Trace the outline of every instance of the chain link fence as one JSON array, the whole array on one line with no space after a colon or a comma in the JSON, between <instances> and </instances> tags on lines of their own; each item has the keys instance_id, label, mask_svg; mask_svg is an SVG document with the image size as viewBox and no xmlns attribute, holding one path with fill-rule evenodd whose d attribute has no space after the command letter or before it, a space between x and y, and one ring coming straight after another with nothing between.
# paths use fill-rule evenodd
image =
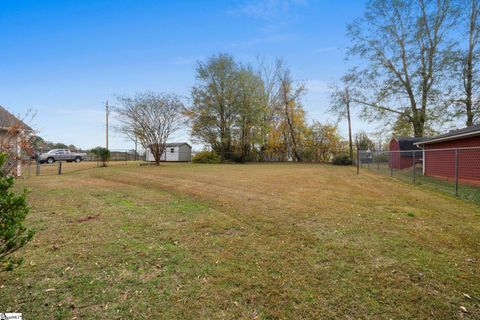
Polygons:
<instances>
[{"instance_id":1,"label":"chain link fence","mask_svg":"<svg viewBox=\"0 0 480 320\"><path fill-rule=\"evenodd\" d=\"M393 177L408 182L429 187L468 200L480 203L480 147L472 148L435 149L396 151L381 151L359 150L357 157L357 168L358 172L364 169Z\"/></svg>"},{"instance_id":2,"label":"chain link fence","mask_svg":"<svg viewBox=\"0 0 480 320\"><path fill-rule=\"evenodd\" d=\"M33 176L56 175L84 170L103 166L103 162L101 158L93 152L87 151L86 154L79 163L72 161L56 161L50 164L38 162L35 157L26 158L19 160L15 160L15 166L16 174L24 178L28 178ZM126 165L135 161L146 162L146 153L139 153L132 150L112 149L114 150L110 150L110 157L106 164L110 166Z\"/></svg>"}]
</instances>

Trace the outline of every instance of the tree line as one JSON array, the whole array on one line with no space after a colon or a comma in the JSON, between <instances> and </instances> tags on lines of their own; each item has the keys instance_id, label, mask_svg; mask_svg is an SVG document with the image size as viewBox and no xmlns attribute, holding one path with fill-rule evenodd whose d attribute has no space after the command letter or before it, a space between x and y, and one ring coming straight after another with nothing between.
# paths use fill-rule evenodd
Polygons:
<instances>
[{"instance_id":1,"label":"tree line","mask_svg":"<svg viewBox=\"0 0 480 320\"><path fill-rule=\"evenodd\" d=\"M236 61L234 57L228 54L218 54L198 63L196 69L196 82L191 91L191 103L187 106L183 103L181 97L173 94L145 92L129 97L122 96L117 99L120 106L116 110L120 124L117 129L134 140L138 140L144 148L151 152L158 164L168 139L182 124L190 126L192 139L207 146L224 161L244 162L251 161L313 161L322 162L329 161L332 155L343 149L345 145L333 124L314 122L310 125L306 119L302 101L306 91L305 84L293 81L289 67L280 59L271 64L259 61L255 67Z\"/></svg>"},{"instance_id":2,"label":"tree line","mask_svg":"<svg viewBox=\"0 0 480 320\"><path fill-rule=\"evenodd\" d=\"M293 81L290 70L281 59L269 64L261 61L254 65L241 63L229 54L218 54L198 63L195 71L196 81L191 91L189 106L184 105L182 98L176 95L147 93L119 99L121 107L117 111L120 116L121 131L137 140L159 160L169 136L180 124L188 123L193 140L208 146L225 161L329 161L337 153L346 152L352 160L355 141L351 124L352 117L358 113L363 120L380 122L394 135L423 137L435 134L444 125L461 121L470 127L478 122L480 111L480 76L478 71L480 24L480 0L369 0L366 5L364 15L347 26L347 32L350 42L346 56L354 66L332 87L330 111L348 121L348 142L342 140L334 124L307 121L302 101L306 91L305 83ZM365 134L360 133L356 135L365 141Z\"/></svg>"},{"instance_id":3,"label":"tree line","mask_svg":"<svg viewBox=\"0 0 480 320\"><path fill-rule=\"evenodd\" d=\"M341 140L335 126L316 122L309 125L306 119L302 99L306 91L305 85L294 81L288 68L281 59L270 65L264 62L258 62L256 67L240 63L229 54L219 54L199 63L196 69L196 83L191 92L191 106L187 108L186 115L191 126L192 137L197 141L209 146L224 160L241 162L252 161L327 161L331 154L341 148Z\"/></svg>"}]
</instances>

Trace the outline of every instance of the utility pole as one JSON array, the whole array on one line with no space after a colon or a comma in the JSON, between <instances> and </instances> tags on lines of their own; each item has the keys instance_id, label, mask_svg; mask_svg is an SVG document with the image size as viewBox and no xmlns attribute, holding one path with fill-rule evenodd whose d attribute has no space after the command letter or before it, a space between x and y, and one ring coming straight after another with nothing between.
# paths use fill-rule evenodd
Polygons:
<instances>
[{"instance_id":1,"label":"utility pole","mask_svg":"<svg viewBox=\"0 0 480 320\"><path fill-rule=\"evenodd\" d=\"M350 97L348 85L345 89L345 98L347 115L348 125L349 145L349 154L350 160L353 164L353 150L352 131L351 121L350 108Z\"/></svg>"},{"instance_id":2,"label":"utility pole","mask_svg":"<svg viewBox=\"0 0 480 320\"><path fill-rule=\"evenodd\" d=\"M108 101L107 99L105 108L106 114L106 149L110 148L109 147L109 106Z\"/></svg>"},{"instance_id":3,"label":"utility pole","mask_svg":"<svg viewBox=\"0 0 480 320\"><path fill-rule=\"evenodd\" d=\"M139 160L137 158L137 136L135 136L135 150L134 159L135 161Z\"/></svg>"}]
</instances>

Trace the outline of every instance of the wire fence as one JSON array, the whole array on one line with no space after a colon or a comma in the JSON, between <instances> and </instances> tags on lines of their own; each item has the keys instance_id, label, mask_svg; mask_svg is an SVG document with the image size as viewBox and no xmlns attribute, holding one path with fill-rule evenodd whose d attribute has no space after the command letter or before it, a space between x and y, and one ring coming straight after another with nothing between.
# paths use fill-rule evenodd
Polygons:
<instances>
[{"instance_id":1,"label":"wire fence","mask_svg":"<svg viewBox=\"0 0 480 320\"><path fill-rule=\"evenodd\" d=\"M146 161L146 157L145 153L137 153L132 150L118 150L110 150L110 156L108 160L105 164L99 156L92 152L85 152L81 157L81 161L77 162L71 159L67 160L56 159L53 163L42 162L38 161L36 157L25 158L20 160L16 160L14 167L16 175L24 178L28 178L33 176L56 175L60 175L65 173L69 173L97 167L101 167L105 165L110 166L126 165L135 161L143 162Z\"/></svg>"},{"instance_id":2,"label":"wire fence","mask_svg":"<svg viewBox=\"0 0 480 320\"><path fill-rule=\"evenodd\" d=\"M464 199L480 203L480 147L472 148L434 149L395 151L381 151L359 150L357 158L357 170L365 169L376 172L409 182L430 187L443 192L457 196Z\"/></svg>"}]
</instances>

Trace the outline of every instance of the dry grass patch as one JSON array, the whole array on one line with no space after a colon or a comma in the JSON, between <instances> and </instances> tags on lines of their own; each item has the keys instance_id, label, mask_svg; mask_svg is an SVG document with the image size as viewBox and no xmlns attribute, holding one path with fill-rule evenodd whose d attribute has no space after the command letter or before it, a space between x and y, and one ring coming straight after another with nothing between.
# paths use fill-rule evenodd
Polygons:
<instances>
[{"instance_id":1,"label":"dry grass patch","mask_svg":"<svg viewBox=\"0 0 480 320\"><path fill-rule=\"evenodd\" d=\"M342 319L480 318L480 209L472 204L373 174L357 177L351 168L315 165L275 164L225 165L170 164L159 167L134 165L73 171L62 176L34 177L19 184L33 189L30 200L34 209L27 222L38 229L35 239L20 252L26 259L26 265L14 272L0 274L0 310L18 310L38 318L204 318L223 319L249 318L275 319L320 318Z\"/></svg>"}]
</instances>

